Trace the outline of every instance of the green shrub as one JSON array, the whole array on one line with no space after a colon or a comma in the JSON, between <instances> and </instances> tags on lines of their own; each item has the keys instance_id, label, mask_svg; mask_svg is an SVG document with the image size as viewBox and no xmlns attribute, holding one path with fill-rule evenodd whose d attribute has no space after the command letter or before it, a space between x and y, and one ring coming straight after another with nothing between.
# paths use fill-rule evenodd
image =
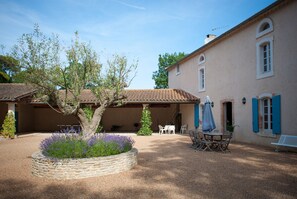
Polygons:
<instances>
[{"instance_id":1,"label":"green shrub","mask_svg":"<svg viewBox=\"0 0 297 199\"><path fill-rule=\"evenodd\" d=\"M88 148L88 147L87 143L83 140L67 140L65 141L58 141L51 144L48 148L46 152L46 155L51 157L60 158L82 158L86 157L86 152Z\"/></svg>"},{"instance_id":2,"label":"green shrub","mask_svg":"<svg viewBox=\"0 0 297 199\"><path fill-rule=\"evenodd\" d=\"M139 131L138 130L137 135L143 135L145 136L152 135L152 131L151 127L152 123L151 118L151 114L150 110L146 107L145 107L142 112L141 127Z\"/></svg>"},{"instance_id":3,"label":"green shrub","mask_svg":"<svg viewBox=\"0 0 297 199\"><path fill-rule=\"evenodd\" d=\"M15 126L15 121L14 114L12 112L8 112L4 120L4 122L2 126L2 131L1 133L4 137L9 138L14 138L15 136L16 129Z\"/></svg>"},{"instance_id":4,"label":"green shrub","mask_svg":"<svg viewBox=\"0 0 297 199\"><path fill-rule=\"evenodd\" d=\"M91 106L87 106L83 108L83 110L89 122L92 120L94 112Z\"/></svg>"},{"instance_id":5,"label":"green shrub","mask_svg":"<svg viewBox=\"0 0 297 199\"><path fill-rule=\"evenodd\" d=\"M113 142L109 142L99 141L91 147L89 149L87 152L87 157L97 157L106 156L115 155L121 153L120 149L117 143Z\"/></svg>"}]
</instances>

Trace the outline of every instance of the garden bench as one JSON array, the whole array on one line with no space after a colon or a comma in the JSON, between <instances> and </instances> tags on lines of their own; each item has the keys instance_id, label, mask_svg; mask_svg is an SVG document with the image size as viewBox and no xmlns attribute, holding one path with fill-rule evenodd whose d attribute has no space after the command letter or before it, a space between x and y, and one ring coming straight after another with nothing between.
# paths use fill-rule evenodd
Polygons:
<instances>
[{"instance_id":1,"label":"garden bench","mask_svg":"<svg viewBox=\"0 0 297 199\"><path fill-rule=\"evenodd\" d=\"M291 135L281 135L278 142L274 143L271 143L271 144L276 146L276 151L280 151L278 150L279 146L290 147L292 147L297 148L297 136Z\"/></svg>"}]
</instances>

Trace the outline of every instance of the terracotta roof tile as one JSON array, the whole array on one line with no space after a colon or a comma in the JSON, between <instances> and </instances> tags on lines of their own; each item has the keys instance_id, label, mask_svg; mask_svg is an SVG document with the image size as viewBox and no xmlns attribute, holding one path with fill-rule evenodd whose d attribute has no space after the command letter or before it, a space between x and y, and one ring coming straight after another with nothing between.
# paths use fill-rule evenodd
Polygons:
<instances>
[{"instance_id":1,"label":"terracotta roof tile","mask_svg":"<svg viewBox=\"0 0 297 199\"><path fill-rule=\"evenodd\" d=\"M126 103L189 103L198 102L199 100L200 99L182 90L178 89L148 89L130 90L128 89L124 91L124 94L127 98L123 101ZM82 103L96 103L96 99L92 92L89 90L84 90L80 98Z\"/></svg>"},{"instance_id":2,"label":"terracotta roof tile","mask_svg":"<svg viewBox=\"0 0 297 199\"><path fill-rule=\"evenodd\" d=\"M196 97L182 90L178 89L144 89L132 90L128 89L124 91L124 95L126 96L125 103L137 104L138 103L192 103L199 102L199 98ZM32 95L36 90L32 86L24 84L8 84L0 84L0 101L16 101L24 97ZM82 95L81 93L80 99L82 103L97 103L97 100L93 93L89 90L83 90ZM34 100L34 102L38 102L38 100Z\"/></svg>"}]
</instances>

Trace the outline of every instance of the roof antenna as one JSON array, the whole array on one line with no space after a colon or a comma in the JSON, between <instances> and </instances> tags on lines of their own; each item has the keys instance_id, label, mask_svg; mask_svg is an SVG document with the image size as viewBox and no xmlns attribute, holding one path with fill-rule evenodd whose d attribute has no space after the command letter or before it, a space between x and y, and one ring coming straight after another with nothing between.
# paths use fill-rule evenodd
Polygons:
<instances>
[{"instance_id":1,"label":"roof antenna","mask_svg":"<svg viewBox=\"0 0 297 199\"><path fill-rule=\"evenodd\" d=\"M211 31L214 31L226 28L229 26L227 25L223 26L217 27L211 29Z\"/></svg>"}]
</instances>

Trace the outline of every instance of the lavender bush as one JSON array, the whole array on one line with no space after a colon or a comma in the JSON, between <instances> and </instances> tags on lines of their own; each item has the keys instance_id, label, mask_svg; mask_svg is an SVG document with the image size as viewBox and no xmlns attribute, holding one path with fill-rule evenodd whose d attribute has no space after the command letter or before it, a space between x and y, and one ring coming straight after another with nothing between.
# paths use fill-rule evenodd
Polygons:
<instances>
[{"instance_id":1,"label":"lavender bush","mask_svg":"<svg viewBox=\"0 0 297 199\"><path fill-rule=\"evenodd\" d=\"M43 140L40 145L40 149L44 155L56 158L83 158L104 156L113 155L125 152L131 150L134 144L134 141L131 137L115 135L103 134L97 134L93 136L89 139L85 140L79 132L75 131L75 132L67 130L56 132L50 137Z\"/></svg>"},{"instance_id":2,"label":"lavender bush","mask_svg":"<svg viewBox=\"0 0 297 199\"><path fill-rule=\"evenodd\" d=\"M121 151L124 151L127 147L131 149L134 143L134 140L130 137L117 135L103 134L99 134L92 136L88 141L88 145L91 146L92 146L100 141L106 142L107 143L112 142L116 143Z\"/></svg>"}]
</instances>

